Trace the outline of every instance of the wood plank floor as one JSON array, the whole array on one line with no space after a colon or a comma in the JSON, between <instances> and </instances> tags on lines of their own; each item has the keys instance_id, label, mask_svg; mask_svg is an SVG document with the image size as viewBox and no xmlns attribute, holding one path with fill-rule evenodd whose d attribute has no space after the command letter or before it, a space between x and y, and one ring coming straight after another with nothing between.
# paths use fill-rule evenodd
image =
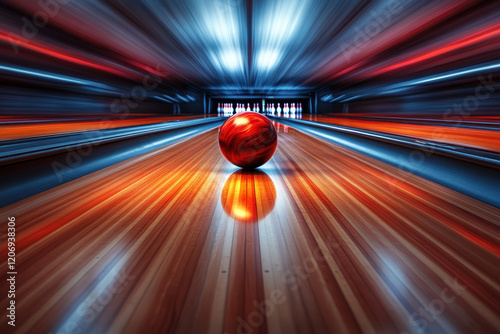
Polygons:
<instances>
[{"instance_id":1,"label":"wood plank floor","mask_svg":"<svg viewBox=\"0 0 500 334\"><path fill-rule=\"evenodd\" d=\"M14 215L17 225L17 333L383 333L500 333L500 210L443 187L337 145L321 141L280 125L278 150L272 160L256 172L242 172L227 162L219 152L216 129L107 168L14 204L0 210L3 221ZM13 332L4 317L0 324L0 333ZM0 298L4 313L7 306L6 292ZM0 284L0 291L8 291L4 277ZM7 268L6 255L2 252L2 268Z\"/></svg>"}]
</instances>

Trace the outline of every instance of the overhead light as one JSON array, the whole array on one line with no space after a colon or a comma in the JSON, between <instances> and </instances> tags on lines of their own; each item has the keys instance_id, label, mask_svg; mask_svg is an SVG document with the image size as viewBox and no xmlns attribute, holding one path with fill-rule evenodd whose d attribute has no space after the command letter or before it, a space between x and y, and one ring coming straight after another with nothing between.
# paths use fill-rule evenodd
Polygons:
<instances>
[{"instance_id":1,"label":"overhead light","mask_svg":"<svg viewBox=\"0 0 500 334\"><path fill-rule=\"evenodd\" d=\"M243 5L236 3L239 1L229 0L225 4L223 0L218 0L216 1L200 1L201 5L198 9L200 18L195 23L202 22L203 33L211 40L215 42L220 46L238 45L240 40L240 26L241 22L239 19ZM214 2L216 2L219 6L214 6Z\"/></svg>"},{"instance_id":2,"label":"overhead light","mask_svg":"<svg viewBox=\"0 0 500 334\"><path fill-rule=\"evenodd\" d=\"M73 77L62 75L41 71L29 69L6 66L0 65L0 72L4 71L7 72L29 76L57 81L67 82L71 83L84 85L94 87L92 88L98 87L102 88L106 90L113 89L106 85L95 82Z\"/></svg>"},{"instance_id":3,"label":"overhead light","mask_svg":"<svg viewBox=\"0 0 500 334\"><path fill-rule=\"evenodd\" d=\"M258 52L256 59L256 64L259 70L268 71L275 67L278 63L281 58L281 54L279 51L275 50L262 50Z\"/></svg>"},{"instance_id":4,"label":"overhead light","mask_svg":"<svg viewBox=\"0 0 500 334\"><path fill-rule=\"evenodd\" d=\"M229 51L223 52L221 55L221 62L223 66L224 67L229 70L234 71L240 69L242 69L243 65L241 54L235 50L231 50Z\"/></svg>"},{"instance_id":5,"label":"overhead light","mask_svg":"<svg viewBox=\"0 0 500 334\"><path fill-rule=\"evenodd\" d=\"M155 96L154 98L158 100L166 102L171 103L171 101L159 96Z\"/></svg>"},{"instance_id":6,"label":"overhead light","mask_svg":"<svg viewBox=\"0 0 500 334\"><path fill-rule=\"evenodd\" d=\"M181 100L185 102L189 102L190 101L186 98L178 94L176 94L176 97Z\"/></svg>"},{"instance_id":7,"label":"overhead light","mask_svg":"<svg viewBox=\"0 0 500 334\"><path fill-rule=\"evenodd\" d=\"M326 95L322 97L321 96L321 101L323 102L327 102L327 101L329 102L332 98L333 100L333 98L332 94L327 94L329 95Z\"/></svg>"},{"instance_id":8,"label":"overhead light","mask_svg":"<svg viewBox=\"0 0 500 334\"><path fill-rule=\"evenodd\" d=\"M240 52L236 50L226 50L217 55L212 52L212 60L216 68L220 70L225 70L233 72L240 70L243 70L243 60Z\"/></svg>"}]
</instances>

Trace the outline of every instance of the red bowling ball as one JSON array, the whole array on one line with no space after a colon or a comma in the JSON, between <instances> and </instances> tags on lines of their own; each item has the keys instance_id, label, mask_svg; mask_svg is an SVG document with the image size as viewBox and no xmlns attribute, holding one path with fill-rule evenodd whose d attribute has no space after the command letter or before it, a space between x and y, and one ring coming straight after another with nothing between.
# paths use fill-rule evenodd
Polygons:
<instances>
[{"instance_id":1,"label":"red bowling ball","mask_svg":"<svg viewBox=\"0 0 500 334\"><path fill-rule=\"evenodd\" d=\"M219 133L219 145L222 153L228 161L237 166L247 169L259 167L271 159L277 147L277 132L272 122L266 117L255 112L244 112L233 115L222 126Z\"/></svg>"}]
</instances>

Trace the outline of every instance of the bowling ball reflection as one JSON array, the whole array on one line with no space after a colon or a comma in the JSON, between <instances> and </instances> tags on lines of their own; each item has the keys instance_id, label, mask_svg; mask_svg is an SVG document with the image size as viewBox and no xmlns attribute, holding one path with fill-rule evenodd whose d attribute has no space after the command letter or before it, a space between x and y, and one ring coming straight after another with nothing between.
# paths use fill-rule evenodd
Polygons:
<instances>
[{"instance_id":1,"label":"bowling ball reflection","mask_svg":"<svg viewBox=\"0 0 500 334\"><path fill-rule=\"evenodd\" d=\"M233 164L240 167L249 169L259 167L268 161L273 155L277 146L277 133L275 128L271 121L263 115L253 112L243 112L234 115L224 122L220 130L219 135L219 145L222 153L227 160Z\"/></svg>"},{"instance_id":2,"label":"bowling ball reflection","mask_svg":"<svg viewBox=\"0 0 500 334\"><path fill-rule=\"evenodd\" d=\"M231 174L225 183L221 195L221 200L222 206L225 212L239 222L248 223L255 223L267 216L273 209L276 201L276 189L272 180L267 174L259 170L248 170L240 169Z\"/></svg>"}]
</instances>

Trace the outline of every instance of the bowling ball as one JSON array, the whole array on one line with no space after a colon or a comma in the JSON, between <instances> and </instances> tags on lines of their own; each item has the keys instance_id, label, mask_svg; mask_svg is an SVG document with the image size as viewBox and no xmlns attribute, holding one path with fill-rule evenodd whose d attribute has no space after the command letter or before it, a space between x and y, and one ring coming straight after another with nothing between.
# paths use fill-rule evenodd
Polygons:
<instances>
[{"instance_id":1,"label":"bowling ball","mask_svg":"<svg viewBox=\"0 0 500 334\"><path fill-rule=\"evenodd\" d=\"M277 146L277 132L272 122L266 116L254 112L243 112L232 116L226 120L220 129L219 136L219 144L221 152L228 161L237 166L247 169L259 167L272 158Z\"/></svg>"}]
</instances>

